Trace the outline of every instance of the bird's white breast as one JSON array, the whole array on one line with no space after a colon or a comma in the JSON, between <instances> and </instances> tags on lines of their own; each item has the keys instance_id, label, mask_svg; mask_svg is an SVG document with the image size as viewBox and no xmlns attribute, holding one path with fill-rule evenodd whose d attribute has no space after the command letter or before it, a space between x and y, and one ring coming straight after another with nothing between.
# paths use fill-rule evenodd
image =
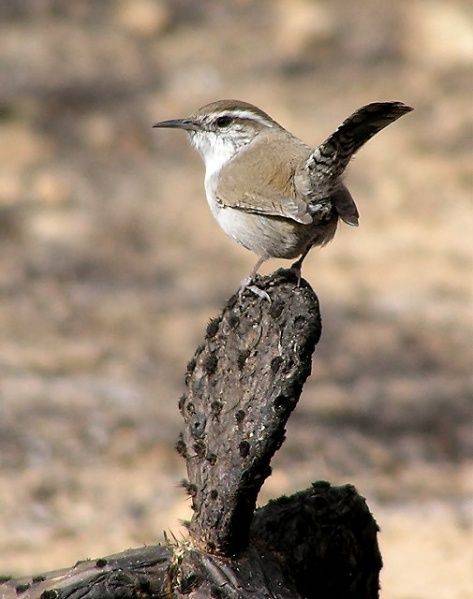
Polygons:
<instances>
[{"instance_id":1,"label":"bird's white breast","mask_svg":"<svg viewBox=\"0 0 473 599\"><path fill-rule=\"evenodd\" d=\"M218 178L221 170L225 165L229 161L236 155L237 151L234 145L216 137L205 144L195 144L201 153L205 163L205 190L208 203L213 214L220 224L219 216L222 210L217 201L215 193L218 185Z\"/></svg>"},{"instance_id":2,"label":"bird's white breast","mask_svg":"<svg viewBox=\"0 0 473 599\"><path fill-rule=\"evenodd\" d=\"M244 216L241 212L231 208L222 207L217 201L216 192L220 167L212 173L211 169L206 172L205 183L206 198L212 213L225 233L240 243L240 238L239 231L244 229Z\"/></svg>"}]
</instances>

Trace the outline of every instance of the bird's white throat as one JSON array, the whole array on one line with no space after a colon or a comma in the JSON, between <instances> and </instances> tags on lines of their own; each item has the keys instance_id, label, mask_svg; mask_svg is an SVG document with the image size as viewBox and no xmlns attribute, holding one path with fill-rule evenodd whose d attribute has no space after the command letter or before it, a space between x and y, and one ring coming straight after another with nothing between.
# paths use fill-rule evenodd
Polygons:
<instances>
[{"instance_id":1,"label":"bird's white throat","mask_svg":"<svg viewBox=\"0 0 473 599\"><path fill-rule=\"evenodd\" d=\"M222 226L220 219L222 211L215 194L218 183L218 177L221 170L247 143L243 144L236 144L235 141L225 136L217 135L211 132L197 132L189 136L192 144L198 151L202 157L205 165L205 178L204 183L206 194L206 198L212 213Z\"/></svg>"},{"instance_id":2,"label":"bird's white throat","mask_svg":"<svg viewBox=\"0 0 473 599\"><path fill-rule=\"evenodd\" d=\"M190 139L193 146L198 150L204 161L206 171L205 176L206 186L214 176L218 174L224 165L229 161L251 141L250 139L237 138L237 139L227 136L217 135L211 132L197 132L190 135Z\"/></svg>"}]
</instances>

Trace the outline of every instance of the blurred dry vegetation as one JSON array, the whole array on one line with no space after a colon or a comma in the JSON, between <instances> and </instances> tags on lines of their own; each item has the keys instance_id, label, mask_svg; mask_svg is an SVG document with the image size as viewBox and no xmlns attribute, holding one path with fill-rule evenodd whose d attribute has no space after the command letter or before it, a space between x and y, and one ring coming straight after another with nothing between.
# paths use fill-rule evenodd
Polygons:
<instances>
[{"instance_id":1,"label":"blurred dry vegetation","mask_svg":"<svg viewBox=\"0 0 473 599\"><path fill-rule=\"evenodd\" d=\"M178 529L178 519L188 517L188 505L177 483L184 469L172 447L180 425L176 402L183 389L182 373L205 326L250 267L254 258L228 240L213 221L204 199L202 166L180 132L152 131L155 120L182 116L214 98L235 97L258 104L292 131L315 145L355 108L375 99L403 100L417 109L374 139L358 156L347 177L362 214L359 230L342 227L331 245L310 255L304 272L321 299L325 327L313 372L260 501L301 488L316 479L353 483L366 495L382 527L385 598L465 598L473 596L471 574L473 525L472 318L471 106L473 42L471 6L467 1L294 0L225 2L182 0L1 0L0 11L0 573L26 573L68 565L78 559L160 539L164 528Z\"/></svg>"}]
</instances>

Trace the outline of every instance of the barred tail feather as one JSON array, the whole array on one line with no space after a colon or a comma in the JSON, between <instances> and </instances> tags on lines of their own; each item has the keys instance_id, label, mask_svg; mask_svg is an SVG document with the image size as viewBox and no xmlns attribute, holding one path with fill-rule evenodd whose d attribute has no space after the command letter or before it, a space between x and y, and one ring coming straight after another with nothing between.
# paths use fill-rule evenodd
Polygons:
<instances>
[{"instance_id":1,"label":"barred tail feather","mask_svg":"<svg viewBox=\"0 0 473 599\"><path fill-rule=\"evenodd\" d=\"M333 190L333 186L342 174L355 152L377 133L396 120L413 109L401 102L375 102L367 105L357 110L340 125L337 130L316 148L310 157L306 165L314 185L322 195Z\"/></svg>"},{"instance_id":2,"label":"barred tail feather","mask_svg":"<svg viewBox=\"0 0 473 599\"><path fill-rule=\"evenodd\" d=\"M413 109L400 102L384 102L382 103L372 103L362 107L345 120L331 136L322 144L327 146L336 145L341 152L343 156L351 157L356 151L377 133L390 124Z\"/></svg>"}]
</instances>

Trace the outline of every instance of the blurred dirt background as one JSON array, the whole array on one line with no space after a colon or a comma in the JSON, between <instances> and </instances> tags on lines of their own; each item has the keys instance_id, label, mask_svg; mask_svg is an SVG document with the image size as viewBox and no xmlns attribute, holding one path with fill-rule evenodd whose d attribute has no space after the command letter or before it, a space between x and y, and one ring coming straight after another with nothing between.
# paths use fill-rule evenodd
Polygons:
<instances>
[{"instance_id":1,"label":"blurred dirt background","mask_svg":"<svg viewBox=\"0 0 473 599\"><path fill-rule=\"evenodd\" d=\"M359 230L341 227L334 242L322 251L313 251L305 265L305 275L320 296L325 324L311 379L289 424L288 440L274 462L274 471L259 500L304 488L315 479L354 483L369 502L381 527L384 598L472 598L473 530L472 307L471 117L473 40L471 6L467 1L291 0L264 1L122 0L1 0L0 13L0 574L22 574L66 566L83 559L162 539L163 528L180 534L179 519L189 516L188 504L178 485L184 468L173 447L180 424L176 403L183 388L183 371L206 325L252 265L254 257L228 240L212 219L203 196L203 167L180 132L151 130L154 121L181 116L216 98L234 97L256 103L307 142L317 143L355 108L374 100L399 99L416 107L414 112L376 137L358 156L347 177L362 214ZM273 261L265 271L283 264Z\"/></svg>"}]
</instances>

